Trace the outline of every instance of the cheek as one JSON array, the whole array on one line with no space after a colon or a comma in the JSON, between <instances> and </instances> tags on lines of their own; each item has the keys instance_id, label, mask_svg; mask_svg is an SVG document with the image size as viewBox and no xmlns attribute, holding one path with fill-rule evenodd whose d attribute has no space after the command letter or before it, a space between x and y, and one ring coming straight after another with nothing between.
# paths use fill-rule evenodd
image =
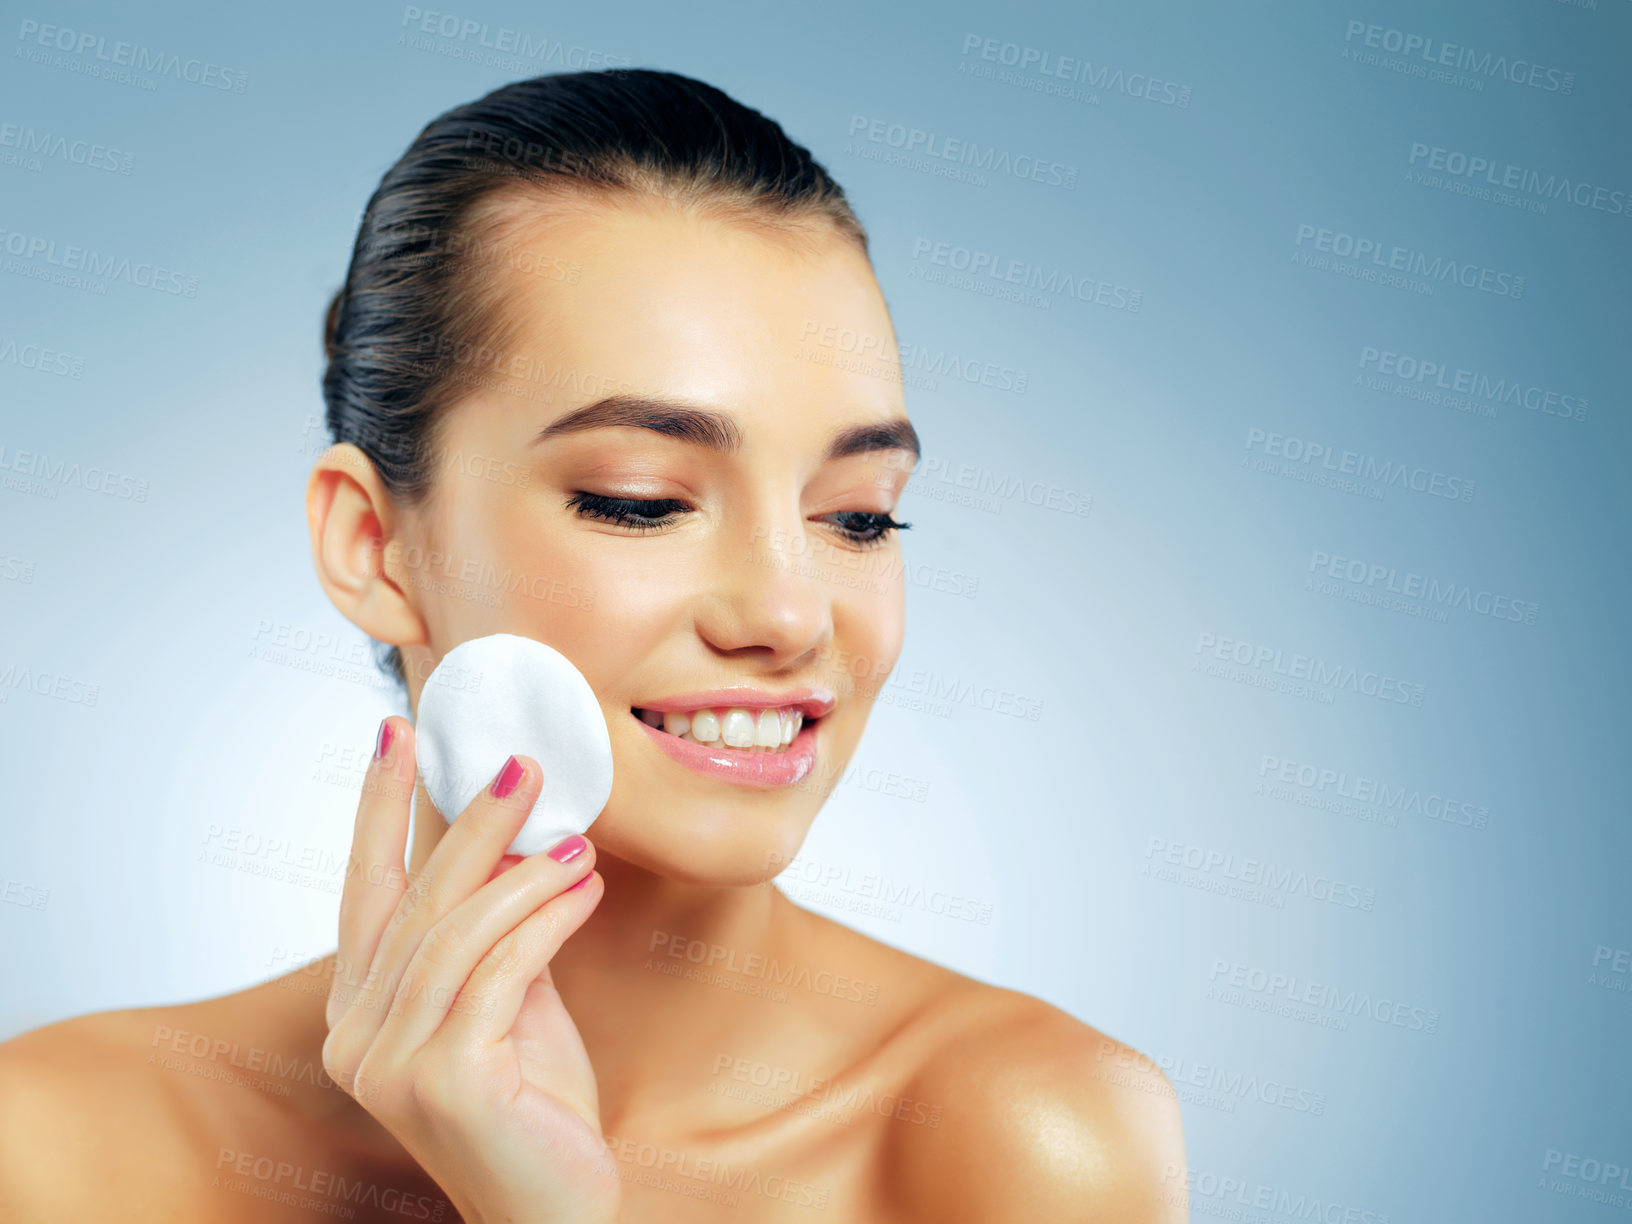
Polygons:
<instances>
[{"instance_id":1,"label":"cheek","mask_svg":"<svg viewBox=\"0 0 1632 1224\"><path fill-rule=\"evenodd\" d=\"M429 645L438 657L463 641L509 629L515 603L527 601L523 578L514 561L515 548L499 534L502 520L479 485L463 483L439 492L440 502L427 515L417 544L403 551L405 563L401 577L426 626Z\"/></svg>"},{"instance_id":2,"label":"cheek","mask_svg":"<svg viewBox=\"0 0 1632 1224\"><path fill-rule=\"evenodd\" d=\"M905 621L905 597L903 581L898 573L889 581L880 581L874 589L858 587L835 592L833 604L834 638L829 671L837 690L863 702L873 701L887 682L903 648Z\"/></svg>"},{"instance_id":3,"label":"cheek","mask_svg":"<svg viewBox=\"0 0 1632 1224\"><path fill-rule=\"evenodd\" d=\"M572 660L610 707L623 707L643 694L629 692L641 679L641 668L679 628L686 628L701 577L695 565L684 564L684 559L661 556L638 539L625 539L592 532L515 532L503 537L506 563L516 576L526 574L526 585L505 596L501 627L492 631L512 632L544 639Z\"/></svg>"},{"instance_id":4,"label":"cheek","mask_svg":"<svg viewBox=\"0 0 1632 1224\"><path fill-rule=\"evenodd\" d=\"M405 574L429 631L430 645L439 654L473 637L504 631L545 641L570 658L595 688L616 706L641 662L676 625L687 626L686 613L703 578L696 563L678 550L643 547L645 540L580 529L563 521L558 508L539 487L509 488L468 480L442 497L425 521L423 556L440 558L435 565L423 564Z\"/></svg>"}]
</instances>

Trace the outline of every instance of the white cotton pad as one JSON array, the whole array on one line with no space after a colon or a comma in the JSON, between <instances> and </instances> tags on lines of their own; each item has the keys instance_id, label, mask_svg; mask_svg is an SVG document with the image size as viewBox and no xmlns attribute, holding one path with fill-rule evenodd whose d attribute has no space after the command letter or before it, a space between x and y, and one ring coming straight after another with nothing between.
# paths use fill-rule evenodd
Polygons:
<instances>
[{"instance_id":1,"label":"white cotton pad","mask_svg":"<svg viewBox=\"0 0 1632 1224\"><path fill-rule=\"evenodd\" d=\"M416 728L416 758L429 798L451 824L493 780L511 754L531 756L543 769L542 791L507 853L525 856L546 850L569 835L586 831L605 805L612 789L613 759L606 719L586 678L564 655L538 640L510 634L495 634L468 640L449 651L427 679L420 698Z\"/></svg>"}]
</instances>

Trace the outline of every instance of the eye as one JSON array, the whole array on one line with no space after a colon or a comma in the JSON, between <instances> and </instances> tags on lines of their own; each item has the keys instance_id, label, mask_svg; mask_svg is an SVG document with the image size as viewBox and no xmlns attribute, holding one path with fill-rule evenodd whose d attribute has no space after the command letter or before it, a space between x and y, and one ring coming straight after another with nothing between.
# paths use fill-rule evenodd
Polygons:
<instances>
[{"instance_id":1,"label":"eye","mask_svg":"<svg viewBox=\"0 0 1632 1224\"><path fill-rule=\"evenodd\" d=\"M834 525L852 542L863 548L876 547L886 542L892 531L910 529L911 523L896 522L889 513L865 512L838 512L828 517L837 521Z\"/></svg>"},{"instance_id":2,"label":"eye","mask_svg":"<svg viewBox=\"0 0 1632 1224\"><path fill-rule=\"evenodd\" d=\"M678 512L687 509L686 503L673 499L641 500L602 496L581 491L574 494L566 503L567 508L574 509L582 517L608 521L640 531L655 530L670 524Z\"/></svg>"}]
</instances>

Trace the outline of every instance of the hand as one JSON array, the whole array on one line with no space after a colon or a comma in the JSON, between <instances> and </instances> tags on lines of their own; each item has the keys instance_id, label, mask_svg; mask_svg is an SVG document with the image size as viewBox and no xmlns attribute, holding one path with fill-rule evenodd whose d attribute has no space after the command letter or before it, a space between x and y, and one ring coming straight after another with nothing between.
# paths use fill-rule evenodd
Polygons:
<instances>
[{"instance_id":1,"label":"hand","mask_svg":"<svg viewBox=\"0 0 1632 1224\"><path fill-rule=\"evenodd\" d=\"M350 867L339 910L339 949L328 1002L323 1064L329 1075L381 1122L439 1185L469 1224L588 1224L616 1219L621 1190L600 1129L596 1080L582 1041L550 979L550 959L599 903L605 885L593 870L594 848L581 837L518 861L504 854L541 790L541 767L530 757L516 757L449 828L420 872L410 878L402 870L415 772L412 724L393 716L381 731L388 750L370 763L359 804Z\"/></svg>"}]
</instances>

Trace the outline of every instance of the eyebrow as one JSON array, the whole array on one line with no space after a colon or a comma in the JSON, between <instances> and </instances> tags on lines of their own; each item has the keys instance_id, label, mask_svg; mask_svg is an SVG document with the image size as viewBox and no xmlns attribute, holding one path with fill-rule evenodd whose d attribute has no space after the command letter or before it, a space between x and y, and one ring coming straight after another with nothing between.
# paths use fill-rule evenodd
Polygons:
<instances>
[{"instance_id":1,"label":"eyebrow","mask_svg":"<svg viewBox=\"0 0 1632 1224\"><path fill-rule=\"evenodd\" d=\"M572 411L543 429L533 440L534 445L549 438L594 429L613 427L641 428L724 454L734 454L742 444L742 431L732 414L675 400L622 394L614 395ZM831 439L822 458L826 462L858 454L886 450L907 450L916 462L921 456L921 445L912 424L903 417L883 422L859 425L842 430Z\"/></svg>"}]
</instances>

